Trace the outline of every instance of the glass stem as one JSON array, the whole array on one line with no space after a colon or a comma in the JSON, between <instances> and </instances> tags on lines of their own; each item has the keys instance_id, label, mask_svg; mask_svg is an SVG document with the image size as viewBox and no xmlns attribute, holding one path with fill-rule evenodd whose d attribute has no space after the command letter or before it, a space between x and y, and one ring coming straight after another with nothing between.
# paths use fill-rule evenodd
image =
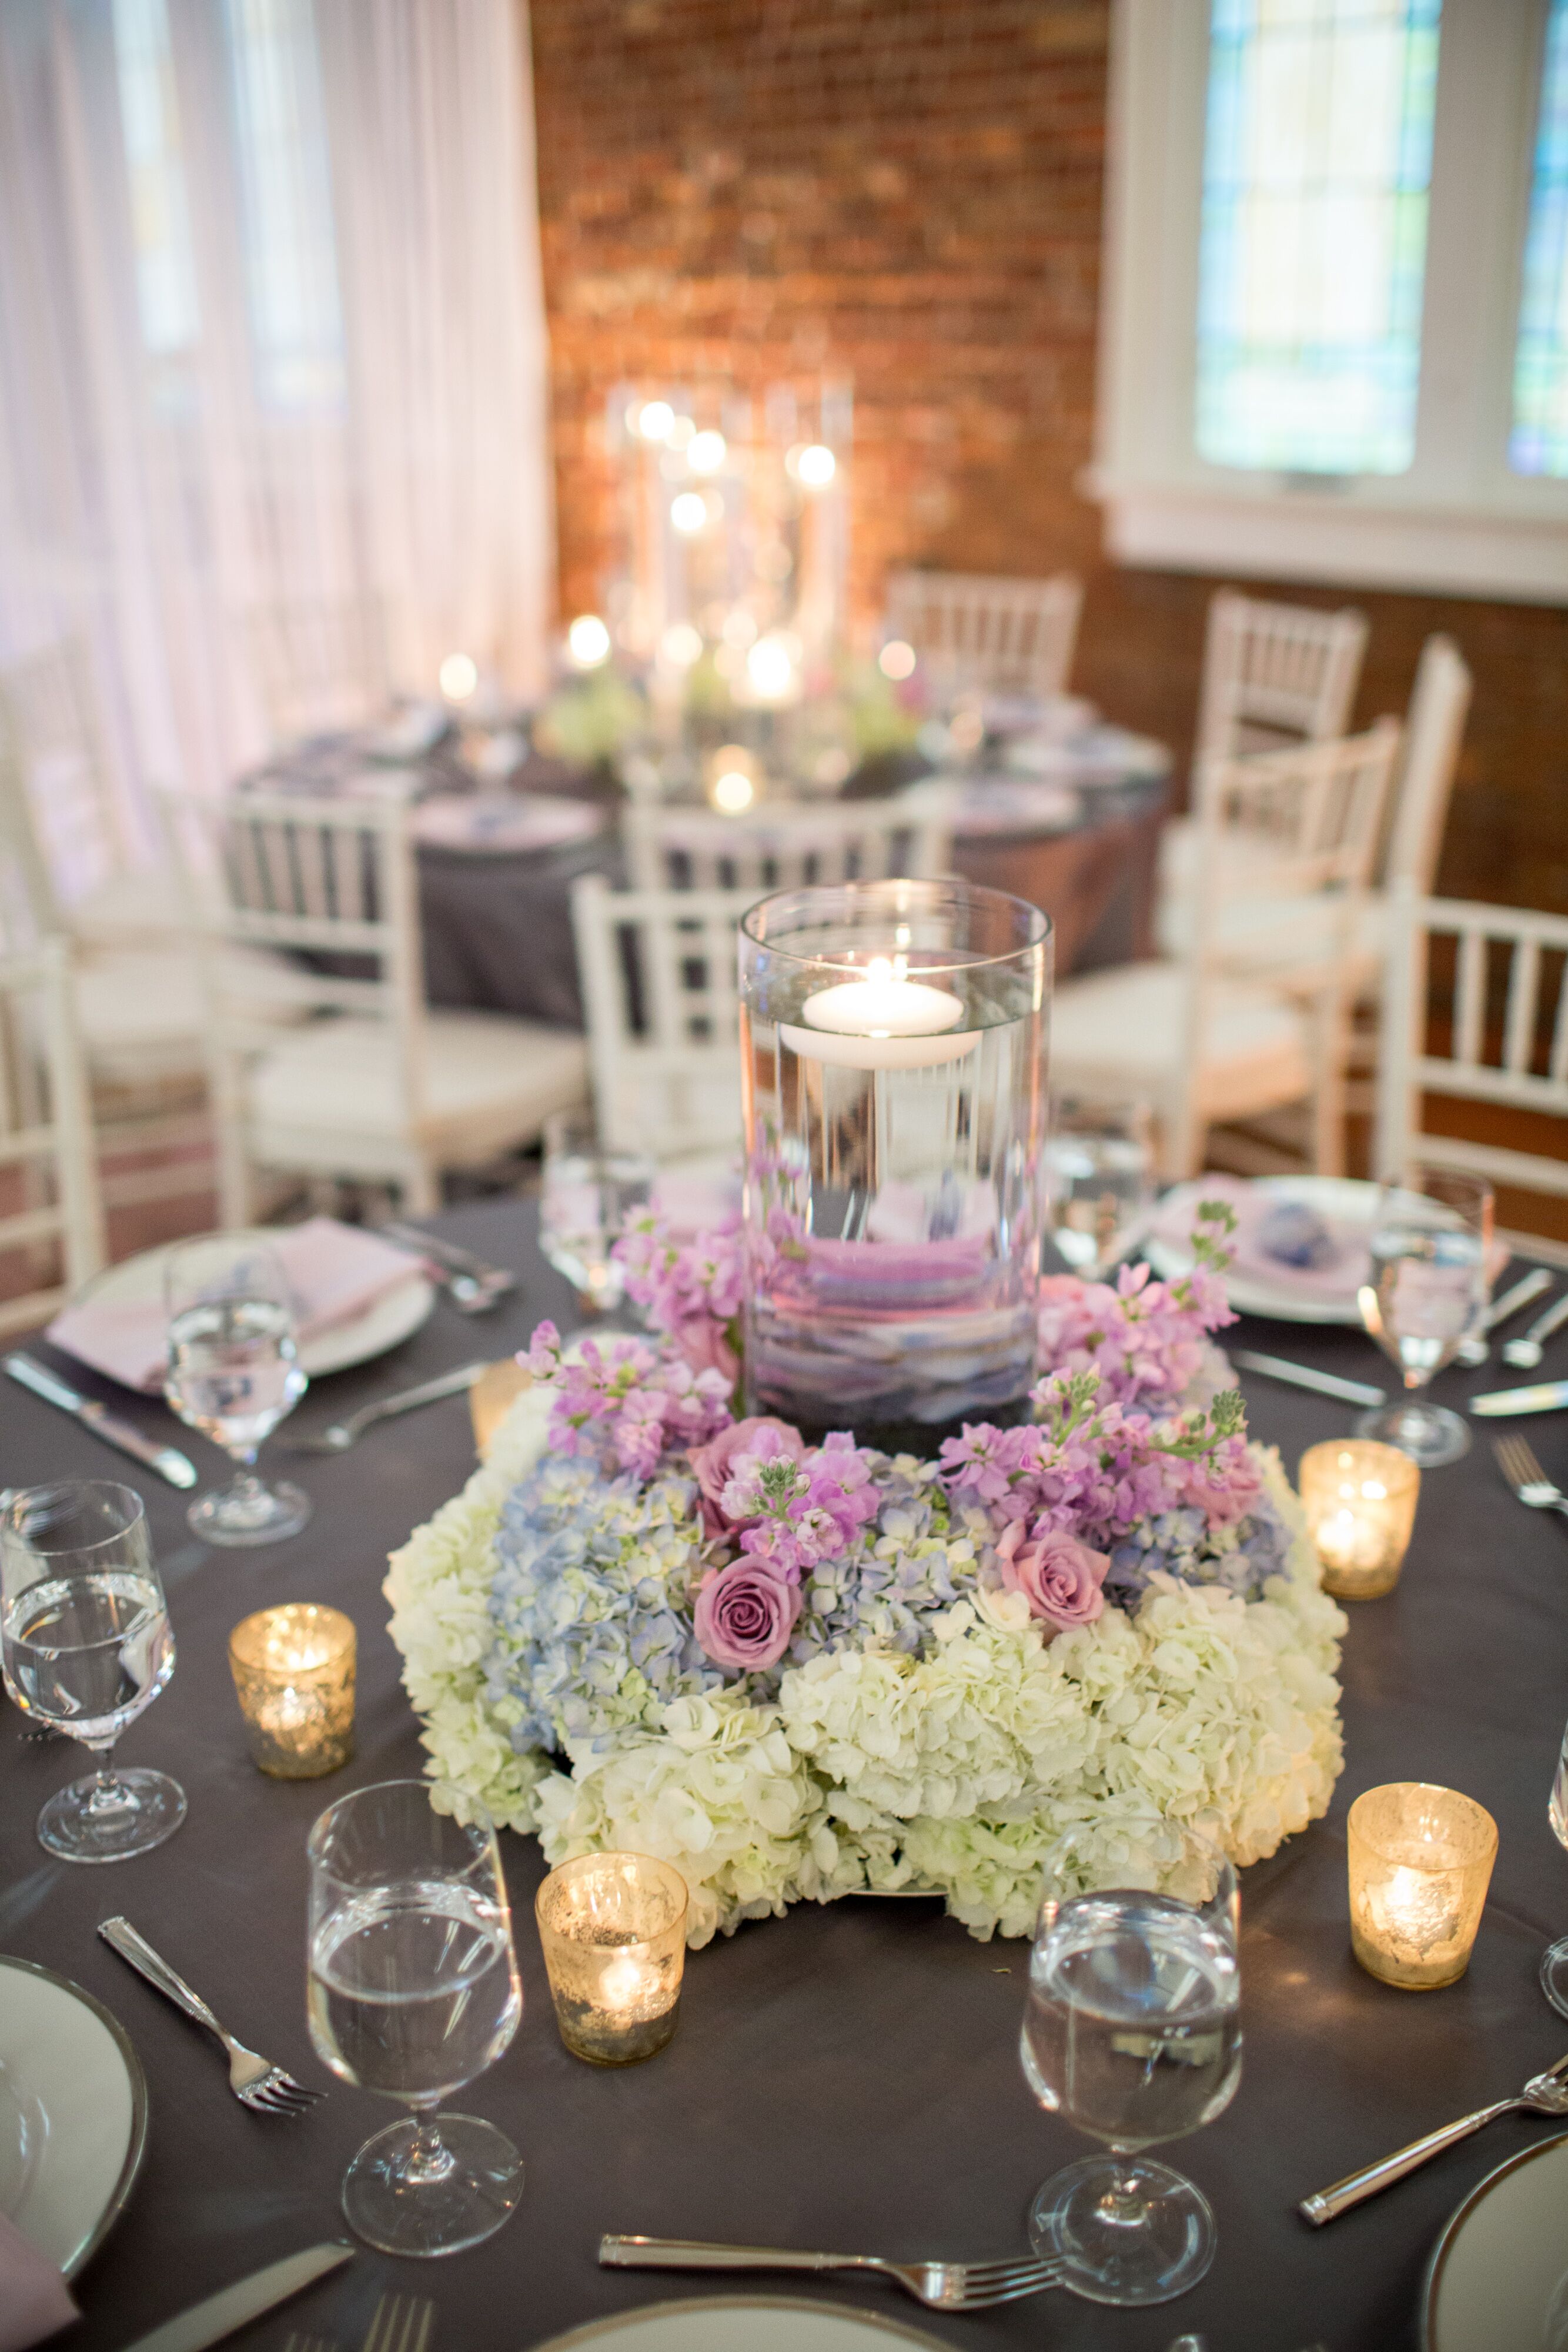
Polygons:
<instances>
[{"instance_id":1,"label":"glass stem","mask_svg":"<svg viewBox=\"0 0 1568 2352\"><path fill-rule=\"evenodd\" d=\"M93 1814L121 1811L132 1799L114 1770L112 1763L113 1739L106 1742L85 1743L95 1759L96 1769L92 1775L90 1791L87 1801L87 1810Z\"/></svg>"},{"instance_id":2,"label":"glass stem","mask_svg":"<svg viewBox=\"0 0 1568 2352\"><path fill-rule=\"evenodd\" d=\"M1108 2224L1122 2229L1133 2229L1142 2226L1145 2218L1146 2203L1142 2183L1134 2164L1126 2158L1117 2157L1119 2176L1100 2201L1100 2213Z\"/></svg>"},{"instance_id":3,"label":"glass stem","mask_svg":"<svg viewBox=\"0 0 1568 2352\"><path fill-rule=\"evenodd\" d=\"M402 2168L403 2177L408 2185L416 2188L431 2185L447 2178L455 2168L455 2159L442 2140L434 2113L429 2108L415 2108L415 2134Z\"/></svg>"}]
</instances>

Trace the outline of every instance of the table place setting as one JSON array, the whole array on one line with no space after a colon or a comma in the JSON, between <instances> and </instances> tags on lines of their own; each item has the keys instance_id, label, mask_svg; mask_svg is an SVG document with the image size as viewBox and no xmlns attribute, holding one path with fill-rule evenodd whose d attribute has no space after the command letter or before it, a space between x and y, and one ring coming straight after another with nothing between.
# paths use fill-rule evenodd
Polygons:
<instances>
[{"instance_id":1,"label":"table place setting","mask_svg":"<svg viewBox=\"0 0 1568 2352\"><path fill-rule=\"evenodd\" d=\"M744 1179L676 1199L563 1129L542 1204L486 1203L389 1240L302 1228L310 1297L375 1315L391 1258L427 1293L401 1385L321 1425L314 1450L344 1456L304 1510L255 1463L304 1394L308 1318L287 1232L217 1235L161 1253L118 1328L142 1385L239 1457L240 1481L216 1496L80 1477L89 1429L19 1387L0 1541L5 1685L24 1722L92 1750L98 1771L51 1795L57 1746L14 1739L1 1901L0 2210L64 2287L93 2254L83 2352L195 2352L311 2284L295 2346L415 2352L437 2326L429 2297L371 2318L388 2258L442 2262L444 2327L473 2352L619 2342L812 2352L894 2334L921 2343L1099 2341L1097 2306L1133 2352L1169 2352L1178 2296L1189 2343L1382 2352L1407 2316L1425 2352L1472 2352L1491 2230L1538 2231L1563 2135L1456 2180L1467 2142L1493 2120L1568 2117L1547 2003L1568 2012L1568 1951L1538 1924L1545 1723L1556 1756L1565 1711L1552 1675L1556 1537L1458 1454L1425 1391L1485 1332L1500 1257L1487 1189L1423 1177L1312 1198L1218 1181L1155 1208L1141 1115L1063 1108L1041 1182L1045 926L970 885L902 883L785 893L747 918L740 989L750 1068ZM1258 1347L1236 1304L1274 1256L1348 1297L1364 1336L1298 1286L1302 1364ZM489 1303L499 1360L453 1365L423 1263L470 1277L520 1268ZM825 2290L621 2304L622 2271L844 2274ZM1551 2347L1545 2255L1515 2263L1520 2352ZM1371 1336L1397 1368L1418 1422L1348 1376ZM156 1698L154 1763L115 1759ZM122 1912L79 1864L137 1869ZM1072 1271L1042 1276L1035 1241L1048 1221ZM402 2111L366 2140L355 2092ZM393 1442L377 1423L464 1394ZM1568 1845L1568 1773L1559 1762L1550 1828Z\"/></svg>"}]
</instances>

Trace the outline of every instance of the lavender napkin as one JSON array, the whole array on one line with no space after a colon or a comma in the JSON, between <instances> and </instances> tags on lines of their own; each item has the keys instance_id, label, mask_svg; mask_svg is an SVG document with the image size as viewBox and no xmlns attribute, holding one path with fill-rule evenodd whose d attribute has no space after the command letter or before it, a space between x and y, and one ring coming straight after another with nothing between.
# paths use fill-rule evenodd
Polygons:
<instances>
[{"instance_id":1,"label":"lavender napkin","mask_svg":"<svg viewBox=\"0 0 1568 2352\"><path fill-rule=\"evenodd\" d=\"M78 2309L58 2269L0 2213L0 2352L25 2352L78 2316Z\"/></svg>"}]
</instances>

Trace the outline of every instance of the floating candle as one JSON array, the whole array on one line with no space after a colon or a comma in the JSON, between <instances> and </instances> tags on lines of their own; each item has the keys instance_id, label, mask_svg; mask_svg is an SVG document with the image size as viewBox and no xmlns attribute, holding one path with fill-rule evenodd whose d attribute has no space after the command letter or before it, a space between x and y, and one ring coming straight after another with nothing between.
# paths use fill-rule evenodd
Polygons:
<instances>
[{"instance_id":1,"label":"floating candle","mask_svg":"<svg viewBox=\"0 0 1568 2352\"><path fill-rule=\"evenodd\" d=\"M952 1034L965 1013L962 1000L951 992L909 978L906 957L872 957L864 979L821 989L808 998L802 1008L806 1027L781 1024L781 1035L799 1056L853 1068L906 1068L938 1065L966 1056L978 1045L979 1031Z\"/></svg>"}]
</instances>

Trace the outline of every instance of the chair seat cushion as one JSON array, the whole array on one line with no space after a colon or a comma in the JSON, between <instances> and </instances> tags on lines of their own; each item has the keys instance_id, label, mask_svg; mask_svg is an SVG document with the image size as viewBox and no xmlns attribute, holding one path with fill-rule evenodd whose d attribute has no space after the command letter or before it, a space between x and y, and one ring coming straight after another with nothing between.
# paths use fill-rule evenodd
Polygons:
<instances>
[{"instance_id":1,"label":"chair seat cushion","mask_svg":"<svg viewBox=\"0 0 1568 2352\"><path fill-rule=\"evenodd\" d=\"M423 1115L412 1126L407 1117L391 1024L356 1016L328 1017L289 1033L252 1066L248 1084L249 1112L259 1128L388 1139L410 1137L436 1150L474 1149L481 1156L509 1142L530 1139L551 1113L586 1099L587 1049L582 1037L512 1017L481 1013L432 1012L424 1022Z\"/></svg>"},{"instance_id":2,"label":"chair seat cushion","mask_svg":"<svg viewBox=\"0 0 1568 2352\"><path fill-rule=\"evenodd\" d=\"M83 945L107 947L167 945L188 929L189 919L175 876L166 868L144 868L110 875L68 909L70 931Z\"/></svg>"},{"instance_id":3,"label":"chair seat cushion","mask_svg":"<svg viewBox=\"0 0 1568 2352\"><path fill-rule=\"evenodd\" d=\"M204 1007L200 968L194 953L181 949L110 948L83 954L75 971L78 1017L90 1067L106 1075L165 1075L204 1068ZM287 992L291 965L264 950L235 948L223 950L226 987L242 991L261 1019L287 1023L300 1017Z\"/></svg>"},{"instance_id":4,"label":"chair seat cushion","mask_svg":"<svg viewBox=\"0 0 1568 2352\"><path fill-rule=\"evenodd\" d=\"M1102 1100L1118 1094L1145 1095L1167 1104L1182 1087L1186 1050L1187 975L1179 964L1153 961L1118 967L1064 982L1057 992L1051 1017L1051 1077L1058 1090ZM1202 1048L1203 1067L1197 1091L1202 1110L1210 1118L1246 1115L1301 1098L1311 1088L1311 1066L1303 1016L1266 988L1227 982L1215 988Z\"/></svg>"},{"instance_id":5,"label":"chair seat cushion","mask_svg":"<svg viewBox=\"0 0 1568 2352\"><path fill-rule=\"evenodd\" d=\"M1231 879L1242 895L1228 899L1220 911L1217 943L1236 968L1262 976L1278 971L1287 961L1306 967L1336 957L1341 951L1336 906L1328 895L1305 899L1273 890L1273 862L1265 847L1239 840L1223 845ZM1189 819L1174 820L1161 836L1155 937L1162 956L1179 961L1191 946L1193 906L1197 879L1198 833ZM1379 893L1366 895L1354 920L1346 978L1357 995L1376 993L1385 950L1386 907Z\"/></svg>"}]
</instances>

